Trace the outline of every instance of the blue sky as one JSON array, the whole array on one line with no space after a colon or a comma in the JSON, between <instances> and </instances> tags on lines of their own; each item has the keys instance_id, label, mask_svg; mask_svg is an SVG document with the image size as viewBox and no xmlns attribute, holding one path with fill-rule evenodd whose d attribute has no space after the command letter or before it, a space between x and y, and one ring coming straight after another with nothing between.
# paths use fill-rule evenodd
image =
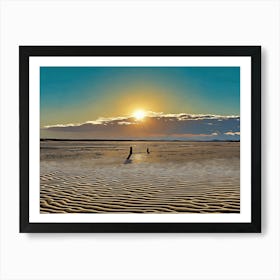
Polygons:
<instances>
[{"instance_id":1,"label":"blue sky","mask_svg":"<svg viewBox=\"0 0 280 280\"><path fill-rule=\"evenodd\" d=\"M181 113L196 115L195 114L227 116L240 116L240 68L236 67L40 67L40 98L41 128L55 126L63 126L93 122L101 118L113 119L118 118L127 118L132 115L135 110L142 110L149 113L152 118L151 112L161 113L161 117L170 114L177 115ZM48 135L45 130L43 135ZM52 132L53 137L56 133Z\"/></svg>"}]
</instances>

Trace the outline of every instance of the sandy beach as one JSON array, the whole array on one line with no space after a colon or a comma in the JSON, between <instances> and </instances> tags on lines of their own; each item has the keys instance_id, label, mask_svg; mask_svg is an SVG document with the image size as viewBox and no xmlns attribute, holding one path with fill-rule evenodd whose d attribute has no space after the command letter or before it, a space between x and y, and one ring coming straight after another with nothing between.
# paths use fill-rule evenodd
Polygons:
<instances>
[{"instance_id":1,"label":"sandy beach","mask_svg":"<svg viewBox=\"0 0 280 280\"><path fill-rule=\"evenodd\" d=\"M110 141L41 141L40 166L40 213L175 213L179 212L194 213L239 213L240 209L240 142L161 142ZM131 145L133 149L133 154L128 162L126 159ZM145 151L149 148L150 154Z\"/></svg>"}]
</instances>

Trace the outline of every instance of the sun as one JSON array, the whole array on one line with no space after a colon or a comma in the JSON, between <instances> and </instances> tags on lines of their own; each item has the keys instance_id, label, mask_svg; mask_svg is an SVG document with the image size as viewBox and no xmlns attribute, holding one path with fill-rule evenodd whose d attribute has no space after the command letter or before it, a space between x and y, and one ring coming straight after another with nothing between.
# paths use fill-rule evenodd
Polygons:
<instances>
[{"instance_id":1,"label":"sun","mask_svg":"<svg viewBox=\"0 0 280 280\"><path fill-rule=\"evenodd\" d=\"M143 120L146 114L145 113L143 110L138 110L134 112L133 115L136 120Z\"/></svg>"}]
</instances>

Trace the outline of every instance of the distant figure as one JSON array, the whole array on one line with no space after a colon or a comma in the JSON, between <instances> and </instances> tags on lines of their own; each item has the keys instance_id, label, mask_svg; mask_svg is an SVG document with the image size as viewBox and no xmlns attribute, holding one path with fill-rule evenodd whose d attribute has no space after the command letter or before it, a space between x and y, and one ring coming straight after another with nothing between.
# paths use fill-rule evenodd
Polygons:
<instances>
[{"instance_id":1,"label":"distant figure","mask_svg":"<svg viewBox=\"0 0 280 280\"><path fill-rule=\"evenodd\" d=\"M147 154L150 154L149 148L147 148Z\"/></svg>"},{"instance_id":2,"label":"distant figure","mask_svg":"<svg viewBox=\"0 0 280 280\"><path fill-rule=\"evenodd\" d=\"M127 159L128 160L129 160L132 154L132 147L130 147L130 151L128 156Z\"/></svg>"}]
</instances>

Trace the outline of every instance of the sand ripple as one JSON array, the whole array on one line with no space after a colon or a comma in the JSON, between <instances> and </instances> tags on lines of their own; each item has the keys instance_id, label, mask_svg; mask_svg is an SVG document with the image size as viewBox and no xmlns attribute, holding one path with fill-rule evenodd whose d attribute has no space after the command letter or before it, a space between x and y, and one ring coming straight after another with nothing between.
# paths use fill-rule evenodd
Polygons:
<instances>
[{"instance_id":1,"label":"sand ripple","mask_svg":"<svg viewBox=\"0 0 280 280\"><path fill-rule=\"evenodd\" d=\"M128 213L157 213L178 212L201 213L239 213L240 207L239 169L232 170L222 162L210 162L198 165L188 164L183 165L156 163L152 165L147 164L106 166L79 169L63 167L59 169L49 164L41 167L41 182L40 199L41 205L40 209L41 213Z\"/></svg>"}]
</instances>

